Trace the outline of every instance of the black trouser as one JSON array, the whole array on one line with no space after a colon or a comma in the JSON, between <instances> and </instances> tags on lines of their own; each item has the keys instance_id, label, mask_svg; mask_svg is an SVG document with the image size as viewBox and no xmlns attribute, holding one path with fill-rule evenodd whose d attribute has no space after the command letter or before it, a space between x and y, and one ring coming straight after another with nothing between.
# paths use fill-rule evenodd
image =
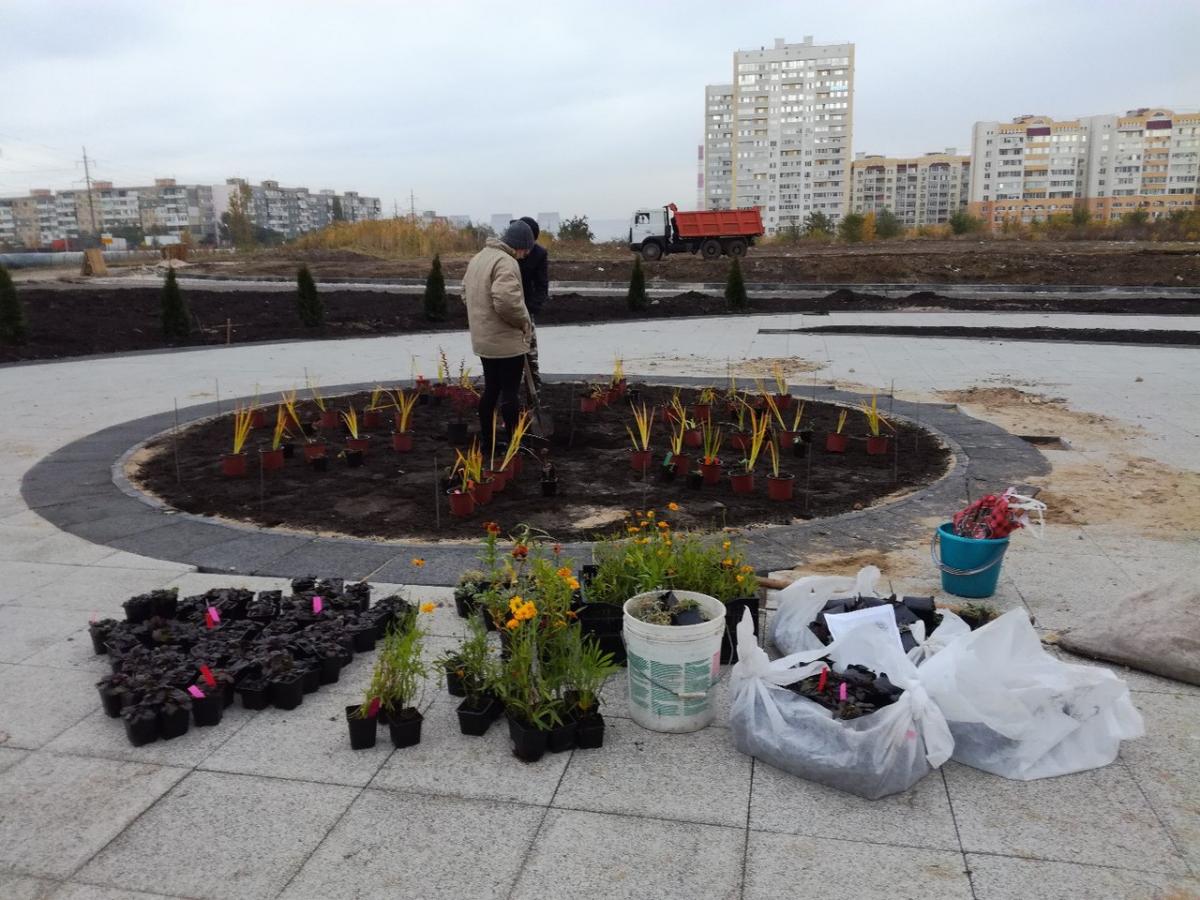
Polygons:
<instances>
[{"instance_id":1,"label":"black trouser","mask_svg":"<svg viewBox=\"0 0 1200 900\"><path fill-rule=\"evenodd\" d=\"M481 448L487 451L492 439L492 419L498 401L503 422L509 437L515 428L519 411L518 393L522 379L526 357L521 355L507 358L481 358L485 383L479 406Z\"/></svg>"}]
</instances>

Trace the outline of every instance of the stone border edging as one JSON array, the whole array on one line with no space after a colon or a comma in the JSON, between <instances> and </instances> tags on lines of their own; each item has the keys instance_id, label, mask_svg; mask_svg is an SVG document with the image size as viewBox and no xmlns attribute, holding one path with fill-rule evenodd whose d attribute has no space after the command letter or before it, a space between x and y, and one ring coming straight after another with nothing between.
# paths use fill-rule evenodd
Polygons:
<instances>
[{"instance_id":1,"label":"stone border edging","mask_svg":"<svg viewBox=\"0 0 1200 900\"><path fill-rule=\"evenodd\" d=\"M59 528L83 539L135 554L192 565L205 572L288 577L306 573L412 584L453 585L463 570L476 566L479 546L474 542L374 541L358 538L321 536L219 520L174 510L130 484L123 474L124 463L140 446L174 426L173 410L120 423L70 443L40 460L23 477L20 491L28 507ZM926 520L944 518L976 496L1049 472L1049 464L1035 448L997 426L965 415L954 406L894 400L892 414L929 430L950 447L954 462L949 472L933 484L869 508L796 524L740 528L749 562L760 571L791 567L807 556L889 549L929 534ZM863 399L863 395L810 385L792 388L800 398L846 404ZM218 414L213 401L179 410L181 427ZM647 375L643 382L691 387L710 384L712 379ZM564 553L578 561L590 557L590 542L564 543ZM373 383L322 387L330 396L372 389ZM576 381L588 376L544 376L549 381ZM222 413L237 402L248 398L231 398L222 404ZM414 555L426 560L422 569L411 566Z\"/></svg>"}]
</instances>

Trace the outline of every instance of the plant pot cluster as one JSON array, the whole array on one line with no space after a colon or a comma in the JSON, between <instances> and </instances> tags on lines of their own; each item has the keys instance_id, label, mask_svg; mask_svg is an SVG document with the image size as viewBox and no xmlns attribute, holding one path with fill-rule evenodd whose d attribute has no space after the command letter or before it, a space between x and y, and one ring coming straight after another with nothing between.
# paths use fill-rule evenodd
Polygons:
<instances>
[{"instance_id":1,"label":"plant pot cluster","mask_svg":"<svg viewBox=\"0 0 1200 900\"><path fill-rule=\"evenodd\" d=\"M355 653L369 651L388 626L411 613L411 606L396 594L370 605L370 585L309 577L293 580L289 597L279 590L255 592L240 588L223 588L180 599L176 591L161 590L132 597L124 603L126 620L106 619L91 623L89 630L95 653L109 655L113 672L97 684L106 715L123 718L128 736L134 746L187 733L189 723L203 727L220 723L222 710L239 697L245 709L294 708L302 703L304 695L336 681Z\"/></svg>"},{"instance_id":2,"label":"plant pot cluster","mask_svg":"<svg viewBox=\"0 0 1200 900\"><path fill-rule=\"evenodd\" d=\"M864 666L853 664L846 667L844 672L839 674L831 668L786 686L787 688L830 711L834 719L849 720L864 716L897 702L903 693L903 689L891 683L885 672L877 674Z\"/></svg>"},{"instance_id":3,"label":"plant pot cluster","mask_svg":"<svg viewBox=\"0 0 1200 900\"><path fill-rule=\"evenodd\" d=\"M923 623L926 636L931 634L943 620L932 597L898 597L893 595L885 598L858 596L845 599L834 599L827 602L822 610L808 626L810 631L824 644L828 645L832 639L825 619L825 615L834 615L882 606L891 606L899 629L903 648L906 653L919 645L911 632L911 626L919 621Z\"/></svg>"},{"instance_id":4,"label":"plant pot cluster","mask_svg":"<svg viewBox=\"0 0 1200 900\"><path fill-rule=\"evenodd\" d=\"M887 435L867 435L862 441L866 454L870 456L885 456L891 452L891 437ZM849 450L851 445L851 438L846 434L830 432L825 435L825 450L830 453L843 454Z\"/></svg>"}]
</instances>

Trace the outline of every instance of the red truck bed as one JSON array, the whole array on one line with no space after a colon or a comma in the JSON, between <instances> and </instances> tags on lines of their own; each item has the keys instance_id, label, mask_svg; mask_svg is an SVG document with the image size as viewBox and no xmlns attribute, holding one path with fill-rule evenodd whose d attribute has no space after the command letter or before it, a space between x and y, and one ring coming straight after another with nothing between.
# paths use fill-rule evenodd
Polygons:
<instances>
[{"instance_id":1,"label":"red truck bed","mask_svg":"<svg viewBox=\"0 0 1200 900\"><path fill-rule=\"evenodd\" d=\"M675 217L678 226L680 238L748 236L761 236L764 232L761 216L757 208L729 210L676 212Z\"/></svg>"}]
</instances>

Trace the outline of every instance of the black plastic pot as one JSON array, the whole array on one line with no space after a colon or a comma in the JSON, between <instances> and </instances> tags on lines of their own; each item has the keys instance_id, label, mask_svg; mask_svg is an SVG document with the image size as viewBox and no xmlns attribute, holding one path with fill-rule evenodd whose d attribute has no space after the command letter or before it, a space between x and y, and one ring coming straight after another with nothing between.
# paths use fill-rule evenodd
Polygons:
<instances>
[{"instance_id":1,"label":"black plastic pot","mask_svg":"<svg viewBox=\"0 0 1200 900\"><path fill-rule=\"evenodd\" d=\"M354 705L345 707L351 747L353 750L367 749L375 746L377 737L377 719L373 717L359 718L359 705Z\"/></svg>"},{"instance_id":2,"label":"black plastic pot","mask_svg":"<svg viewBox=\"0 0 1200 900\"><path fill-rule=\"evenodd\" d=\"M511 713L507 716L510 736L514 744L514 755L526 762L535 762L541 759L547 750L548 732L526 724L518 722Z\"/></svg>"},{"instance_id":3,"label":"black plastic pot","mask_svg":"<svg viewBox=\"0 0 1200 900\"><path fill-rule=\"evenodd\" d=\"M142 746L158 740L158 732L157 717L153 710L142 708L132 708L123 715L124 725L127 737L133 746Z\"/></svg>"},{"instance_id":4,"label":"black plastic pot","mask_svg":"<svg viewBox=\"0 0 1200 900\"><path fill-rule=\"evenodd\" d=\"M703 487L703 473L697 469L689 470L687 477L687 483L689 488L698 490Z\"/></svg>"},{"instance_id":5,"label":"black plastic pot","mask_svg":"<svg viewBox=\"0 0 1200 900\"><path fill-rule=\"evenodd\" d=\"M736 632L738 623L742 620L743 614L746 609L750 609L753 619L754 633L757 638L759 625L759 601L757 597L748 597L731 600L726 603L725 629L722 638L720 661L723 665L738 661L736 642Z\"/></svg>"},{"instance_id":6,"label":"black plastic pot","mask_svg":"<svg viewBox=\"0 0 1200 900\"><path fill-rule=\"evenodd\" d=\"M447 690L451 696L462 697L466 697L466 690L464 685L462 676L456 671L452 670L446 670L446 676Z\"/></svg>"},{"instance_id":7,"label":"black plastic pot","mask_svg":"<svg viewBox=\"0 0 1200 900\"><path fill-rule=\"evenodd\" d=\"M278 709L290 710L299 706L303 701L303 675L298 672L293 672L272 680L268 684L268 697L271 704Z\"/></svg>"},{"instance_id":8,"label":"black plastic pot","mask_svg":"<svg viewBox=\"0 0 1200 900\"><path fill-rule=\"evenodd\" d=\"M304 694L314 693L319 689L321 682L320 678L321 674L321 670L319 665L308 665L304 670L302 674L302 689Z\"/></svg>"},{"instance_id":9,"label":"black plastic pot","mask_svg":"<svg viewBox=\"0 0 1200 900\"><path fill-rule=\"evenodd\" d=\"M393 745L398 748L402 748L415 745L420 742L423 717L419 711L413 707L406 707L400 711L398 715L391 717L388 727Z\"/></svg>"},{"instance_id":10,"label":"black plastic pot","mask_svg":"<svg viewBox=\"0 0 1200 900\"><path fill-rule=\"evenodd\" d=\"M625 665L627 656L622 636L623 622L623 609L615 604L597 603L586 603L576 611L583 633L594 637L602 650L613 655L614 664Z\"/></svg>"},{"instance_id":11,"label":"black plastic pot","mask_svg":"<svg viewBox=\"0 0 1200 900\"><path fill-rule=\"evenodd\" d=\"M362 467L364 459L364 453L360 450L345 450L345 456L348 467L353 468Z\"/></svg>"},{"instance_id":12,"label":"black plastic pot","mask_svg":"<svg viewBox=\"0 0 1200 900\"><path fill-rule=\"evenodd\" d=\"M462 734L472 736L483 736L504 708L496 698L481 697L474 703L468 699L459 704L456 710Z\"/></svg>"},{"instance_id":13,"label":"black plastic pot","mask_svg":"<svg viewBox=\"0 0 1200 900\"><path fill-rule=\"evenodd\" d=\"M336 683L339 681L342 662L340 655L331 655L323 657L320 661L319 676L319 684L324 685Z\"/></svg>"},{"instance_id":14,"label":"black plastic pot","mask_svg":"<svg viewBox=\"0 0 1200 900\"><path fill-rule=\"evenodd\" d=\"M295 453L295 445L290 442L284 442L279 446L282 449L284 458L287 459L293 458Z\"/></svg>"},{"instance_id":15,"label":"black plastic pot","mask_svg":"<svg viewBox=\"0 0 1200 900\"><path fill-rule=\"evenodd\" d=\"M541 485L542 495L545 497L557 496L558 480L549 481L542 480Z\"/></svg>"},{"instance_id":16,"label":"black plastic pot","mask_svg":"<svg viewBox=\"0 0 1200 900\"><path fill-rule=\"evenodd\" d=\"M469 433L467 423L454 422L447 425L447 439L450 444L457 446L464 445L467 441Z\"/></svg>"},{"instance_id":17,"label":"black plastic pot","mask_svg":"<svg viewBox=\"0 0 1200 900\"><path fill-rule=\"evenodd\" d=\"M792 448L793 456L797 458L803 458L807 457L810 443L800 440L795 440L792 444Z\"/></svg>"},{"instance_id":18,"label":"black plastic pot","mask_svg":"<svg viewBox=\"0 0 1200 900\"><path fill-rule=\"evenodd\" d=\"M378 636L378 630L375 625L367 623L359 623L349 629L353 638L354 652L369 652L373 650Z\"/></svg>"},{"instance_id":19,"label":"black plastic pot","mask_svg":"<svg viewBox=\"0 0 1200 900\"><path fill-rule=\"evenodd\" d=\"M114 689L103 681L97 685L105 714L112 719L120 716L129 696L127 692Z\"/></svg>"},{"instance_id":20,"label":"black plastic pot","mask_svg":"<svg viewBox=\"0 0 1200 900\"><path fill-rule=\"evenodd\" d=\"M579 719L577 723L575 738L575 745L577 749L594 749L603 746L605 723L603 716L599 713L595 712L585 718Z\"/></svg>"},{"instance_id":21,"label":"black plastic pot","mask_svg":"<svg viewBox=\"0 0 1200 900\"><path fill-rule=\"evenodd\" d=\"M476 606L473 596L469 597L464 595L455 594L455 607L459 618L468 619L475 610Z\"/></svg>"},{"instance_id":22,"label":"black plastic pot","mask_svg":"<svg viewBox=\"0 0 1200 900\"><path fill-rule=\"evenodd\" d=\"M107 653L106 643L111 632L111 622L94 622L89 625L89 631L95 655L103 655Z\"/></svg>"},{"instance_id":23,"label":"black plastic pot","mask_svg":"<svg viewBox=\"0 0 1200 900\"><path fill-rule=\"evenodd\" d=\"M153 603L149 595L140 595L131 598L123 603L127 621L132 624L139 624L148 620L153 614Z\"/></svg>"},{"instance_id":24,"label":"black plastic pot","mask_svg":"<svg viewBox=\"0 0 1200 900\"><path fill-rule=\"evenodd\" d=\"M324 456L315 457L309 460L309 465L314 472L326 472L328 469L328 457L323 455Z\"/></svg>"},{"instance_id":25,"label":"black plastic pot","mask_svg":"<svg viewBox=\"0 0 1200 900\"><path fill-rule=\"evenodd\" d=\"M574 748L576 743L576 737L577 723L573 717L569 717L548 732L546 744L548 750L553 753L565 752Z\"/></svg>"},{"instance_id":26,"label":"black plastic pot","mask_svg":"<svg viewBox=\"0 0 1200 900\"><path fill-rule=\"evenodd\" d=\"M201 698L193 698L192 707L193 722L198 727L205 727L214 726L220 723L223 717L224 703L222 695L218 693L210 693Z\"/></svg>"},{"instance_id":27,"label":"black plastic pot","mask_svg":"<svg viewBox=\"0 0 1200 900\"><path fill-rule=\"evenodd\" d=\"M237 687L236 691L241 698L243 708L250 710L260 710L266 708L269 702L268 688L263 682L246 682Z\"/></svg>"},{"instance_id":28,"label":"black plastic pot","mask_svg":"<svg viewBox=\"0 0 1200 900\"><path fill-rule=\"evenodd\" d=\"M169 710L163 709L158 710L157 719L159 736L166 741L186 734L189 728L190 716L188 708L181 706L176 706Z\"/></svg>"}]
</instances>

